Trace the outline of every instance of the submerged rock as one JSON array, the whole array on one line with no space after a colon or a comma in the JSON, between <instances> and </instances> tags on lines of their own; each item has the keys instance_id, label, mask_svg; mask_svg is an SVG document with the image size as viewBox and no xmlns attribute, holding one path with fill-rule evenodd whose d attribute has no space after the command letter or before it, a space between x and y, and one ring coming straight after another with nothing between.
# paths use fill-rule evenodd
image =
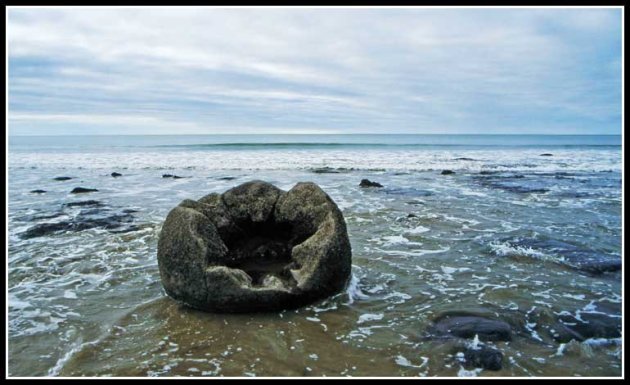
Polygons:
<instances>
[{"instance_id":1,"label":"submerged rock","mask_svg":"<svg viewBox=\"0 0 630 385\"><path fill-rule=\"evenodd\" d=\"M58 181L64 181L74 179L71 177L64 176L60 177L57 177L53 178L53 180Z\"/></svg>"},{"instance_id":2,"label":"submerged rock","mask_svg":"<svg viewBox=\"0 0 630 385\"><path fill-rule=\"evenodd\" d=\"M340 173L340 171L332 168L330 167L320 167L322 168L317 168L310 170L314 173L320 174L323 173Z\"/></svg>"},{"instance_id":3,"label":"submerged rock","mask_svg":"<svg viewBox=\"0 0 630 385\"><path fill-rule=\"evenodd\" d=\"M371 180L366 179L362 179L359 186L364 188L369 187L382 187L384 186L379 183L370 181Z\"/></svg>"},{"instance_id":4,"label":"submerged rock","mask_svg":"<svg viewBox=\"0 0 630 385\"><path fill-rule=\"evenodd\" d=\"M97 192L100 190L95 189L79 187L75 187L71 192L73 194L84 193Z\"/></svg>"},{"instance_id":5,"label":"submerged rock","mask_svg":"<svg viewBox=\"0 0 630 385\"><path fill-rule=\"evenodd\" d=\"M37 189L35 190L31 190L30 193L40 194L48 192L45 190Z\"/></svg>"},{"instance_id":6,"label":"submerged rock","mask_svg":"<svg viewBox=\"0 0 630 385\"><path fill-rule=\"evenodd\" d=\"M91 206L94 206L99 207L104 205L100 202L95 200L89 200L85 201L72 202L68 203L62 205L64 206L71 207Z\"/></svg>"},{"instance_id":7,"label":"submerged rock","mask_svg":"<svg viewBox=\"0 0 630 385\"><path fill-rule=\"evenodd\" d=\"M512 338L512 333L511 326L505 322L499 320L495 320L478 316L449 314L436 319L433 326L429 330L431 334L435 334L443 336L453 336L463 338L473 338L477 335L481 341L510 341Z\"/></svg>"},{"instance_id":8,"label":"submerged rock","mask_svg":"<svg viewBox=\"0 0 630 385\"><path fill-rule=\"evenodd\" d=\"M183 201L168 214L159 237L158 246L158 263L163 286L169 296L191 307L206 311L233 312L269 311L299 307L339 292L347 285L351 271L351 250L344 219L339 209L329 196L314 183L300 182L287 192L263 181L251 181L235 187L222 194L210 194L196 201L188 199Z\"/></svg>"},{"instance_id":9,"label":"submerged rock","mask_svg":"<svg viewBox=\"0 0 630 385\"><path fill-rule=\"evenodd\" d=\"M36 225L19 235L24 239L51 235L60 232L73 231L73 232L85 230L93 228L116 229L122 227L126 223L131 222L132 217L126 214L122 215L119 214L106 217L96 218L86 216L88 213L82 213L71 220L52 223L44 223Z\"/></svg>"},{"instance_id":10,"label":"submerged rock","mask_svg":"<svg viewBox=\"0 0 630 385\"><path fill-rule=\"evenodd\" d=\"M443 170L441 173L441 175L450 175L455 174L455 172L451 170Z\"/></svg>"},{"instance_id":11,"label":"submerged rock","mask_svg":"<svg viewBox=\"0 0 630 385\"><path fill-rule=\"evenodd\" d=\"M113 177L119 177L123 175L121 174L116 172L112 172L111 175Z\"/></svg>"},{"instance_id":12,"label":"submerged rock","mask_svg":"<svg viewBox=\"0 0 630 385\"><path fill-rule=\"evenodd\" d=\"M613 255L600 252L561 241L552 239L537 239L525 238L523 239L517 239L506 242L514 251L508 253L508 255L519 256L520 250L532 250L544 255L554 257L557 262L568 266L572 268L596 275L608 272L615 272L621 270L622 264L620 255Z\"/></svg>"},{"instance_id":13,"label":"submerged rock","mask_svg":"<svg viewBox=\"0 0 630 385\"><path fill-rule=\"evenodd\" d=\"M591 338L617 338L621 337L621 315L610 315L602 313L580 313L579 318L572 315L561 315L559 321L552 326L553 331L553 337L556 341L564 343L571 340L582 341Z\"/></svg>"},{"instance_id":14,"label":"submerged rock","mask_svg":"<svg viewBox=\"0 0 630 385\"><path fill-rule=\"evenodd\" d=\"M178 179L183 178L183 177L171 174L164 174L163 173L162 178L167 178Z\"/></svg>"},{"instance_id":15,"label":"submerged rock","mask_svg":"<svg viewBox=\"0 0 630 385\"><path fill-rule=\"evenodd\" d=\"M553 154L549 153L542 153L544 154L540 154L540 156L545 156L550 157L548 156L553 156Z\"/></svg>"}]
</instances>

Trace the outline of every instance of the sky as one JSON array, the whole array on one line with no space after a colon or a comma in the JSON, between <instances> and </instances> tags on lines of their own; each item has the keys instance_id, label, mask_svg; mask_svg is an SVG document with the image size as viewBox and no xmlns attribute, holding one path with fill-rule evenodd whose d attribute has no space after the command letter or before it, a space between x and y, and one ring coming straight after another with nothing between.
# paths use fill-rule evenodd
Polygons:
<instances>
[{"instance_id":1,"label":"sky","mask_svg":"<svg viewBox=\"0 0 630 385\"><path fill-rule=\"evenodd\" d=\"M174 134L346 134L371 133L466 134L621 134L622 62L622 8L325 8L109 7L105 8L57 7L8 7L7 19L9 135Z\"/></svg>"}]
</instances>

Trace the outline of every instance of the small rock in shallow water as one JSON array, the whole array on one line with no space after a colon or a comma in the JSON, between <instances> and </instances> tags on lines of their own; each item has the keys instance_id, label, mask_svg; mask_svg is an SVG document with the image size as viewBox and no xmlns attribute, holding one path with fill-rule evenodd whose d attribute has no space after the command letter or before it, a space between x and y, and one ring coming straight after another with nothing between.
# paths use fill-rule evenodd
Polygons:
<instances>
[{"instance_id":1,"label":"small rock in shallow water","mask_svg":"<svg viewBox=\"0 0 630 385\"><path fill-rule=\"evenodd\" d=\"M118 177L122 176L122 174L115 172L111 173L111 176L114 177Z\"/></svg>"},{"instance_id":2,"label":"small rock in shallow water","mask_svg":"<svg viewBox=\"0 0 630 385\"><path fill-rule=\"evenodd\" d=\"M46 191L45 190L37 189L38 190L34 190L30 191L30 193L34 193L39 194L46 193Z\"/></svg>"},{"instance_id":3,"label":"small rock in shallow water","mask_svg":"<svg viewBox=\"0 0 630 385\"><path fill-rule=\"evenodd\" d=\"M75 187L71 192L73 194L84 193L97 192L100 190L95 189L79 187Z\"/></svg>"},{"instance_id":4,"label":"small rock in shallow water","mask_svg":"<svg viewBox=\"0 0 630 385\"><path fill-rule=\"evenodd\" d=\"M359 186L362 187L366 188L367 187L383 187L380 183L376 182L373 182L367 179L362 179Z\"/></svg>"},{"instance_id":5,"label":"small rock in shallow water","mask_svg":"<svg viewBox=\"0 0 630 385\"><path fill-rule=\"evenodd\" d=\"M455 174L455 172L451 170L443 170L441 173L441 175L450 175Z\"/></svg>"},{"instance_id":6,"label":"small rock in shallow water","mask_svg":"<svg viewBox=\"0 0 630 385\"><path fill-rule=\"evenodd\" d=\"M409 213L407 216L407 218L414 218L418 216L412 213Z\"/></svg>"},{"instance_id":7,"label":"small rock in shallow water","mask_svg":"<svg viewBox=\"0 0 630 385\"><path fill-rule=\"evenodd\" d=\"M62 177L57 177L53 178L53 180L58 181L64 181L73 179L72 177L68 177L64 176Z\"/></svg>"},{"instance_id":8,"label":"small rock in shallow water","mask_svg":"<svg viewBox=\"0 0 630 385\"><path fill-rule=\"evenodd\" d=\"M464 358L466 362L466 366L469 366L477 368L481 368L494 371L499 371L502 367L503 353L497 349L486 346L480 346L476 348L468 347L464 352Z\"/></svg>"},{"instance_id":9,"label":"small rock in shallow water","mask_svg":"<svg viewBox=\"0 0 630 385\"><path fill-rule=\"evenodd\" d=\"M540 154L540 156L553 156L553 154L549 153L542 153L544 154Z\"/></svg>"}]
</instances>

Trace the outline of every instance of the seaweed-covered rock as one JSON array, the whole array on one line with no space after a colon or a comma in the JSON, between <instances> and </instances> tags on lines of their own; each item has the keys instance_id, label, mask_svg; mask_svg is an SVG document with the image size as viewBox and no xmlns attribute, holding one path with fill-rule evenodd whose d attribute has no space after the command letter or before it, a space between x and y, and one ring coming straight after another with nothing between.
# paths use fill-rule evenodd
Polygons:
<instances>
[{"instance_id":1,"label":"seaweed-covered rock","mask_svg":"<svg viewBox=\"0 0 630 385\"><path fill-rule=\"evenodd\" d=\"M211 193L196 201L187 199L171 210L164 223L158 242L158 262L163 286L169 296L187 305L201 310L217 312L239 312L270 311L303 306L341 291L347 284L351 271L351 250L345 223L341 212L331 198L314 183L297 183L288 193L262 181L251 181L235 187L222 194Z\"/></svg>"}]
</instances>

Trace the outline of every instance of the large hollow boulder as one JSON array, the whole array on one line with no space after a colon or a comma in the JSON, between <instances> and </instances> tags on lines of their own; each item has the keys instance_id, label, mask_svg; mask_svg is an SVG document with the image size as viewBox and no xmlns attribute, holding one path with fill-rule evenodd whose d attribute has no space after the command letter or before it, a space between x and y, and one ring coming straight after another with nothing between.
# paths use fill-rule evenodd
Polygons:
<instances>
[{"instance_id":1,"label":"large hollow boulder","mask_svg":"<svg viewBox=\"0 0 630 385\"><path fill-rule=\"evenodd\" d=\"M233 188L222 194L212 193L198 200L184 200L168 214L160 234L158 244L158 263L163 286L169 296L191 307L212 312L253 312L296 308L330 296L344 289L351 275L351 249L343 216L336 204L319 186L310 182L297 183L288 193L262 181L251 181Z\"/></svg>"}]
</instances>

